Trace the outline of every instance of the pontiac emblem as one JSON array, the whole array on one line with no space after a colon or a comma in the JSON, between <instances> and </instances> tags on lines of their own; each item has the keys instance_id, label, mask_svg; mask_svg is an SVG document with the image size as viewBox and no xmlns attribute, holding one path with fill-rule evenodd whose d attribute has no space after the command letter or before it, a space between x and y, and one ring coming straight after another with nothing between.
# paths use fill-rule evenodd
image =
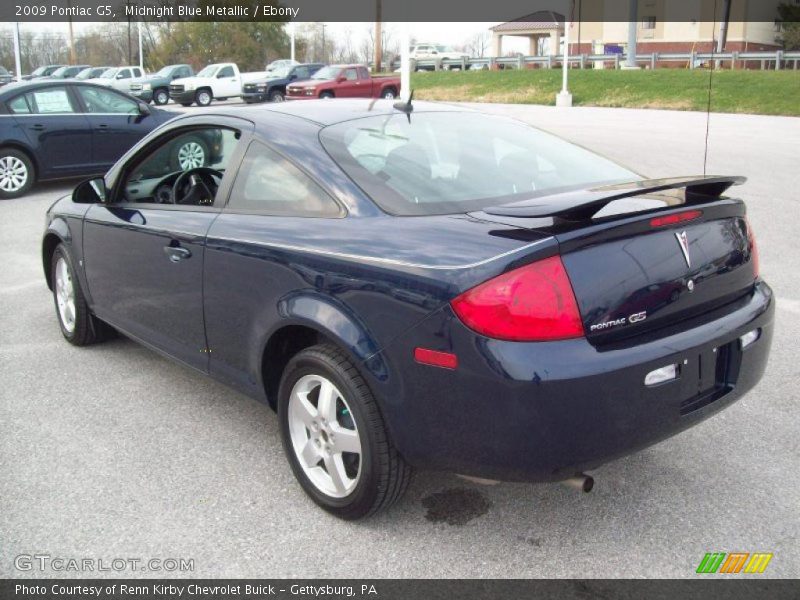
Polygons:
<instances>
[{"instance_id":1,"label":"pontiac emblem","mask_svg":"<svg viewBox=\"0 0 800 600\"><path fill-rule=\"evenodd\" d=\"M675 233L676 238L682 251L687 267L691 268L691 264L689 250L689 244L686 232L684 231L679 233Z\"/></svg>"}]
</instances>

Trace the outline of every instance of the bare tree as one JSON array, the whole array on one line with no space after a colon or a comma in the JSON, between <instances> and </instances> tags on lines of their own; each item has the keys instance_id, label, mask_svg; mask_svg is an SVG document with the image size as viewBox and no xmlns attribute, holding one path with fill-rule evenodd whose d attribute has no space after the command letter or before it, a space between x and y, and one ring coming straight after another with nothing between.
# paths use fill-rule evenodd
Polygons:
<instances>
[{"instance_id":1,"label":"bare tree","mask_svg":"<svg viewBox=\"0 0 800 600\"><path fill-rule=\"evenodd\" d=\"M484 58L491 44L491 35L485 31L476 34L467 41L465 45L465 51L473 57L480 58Z\"/></svg>"}]
</instances>

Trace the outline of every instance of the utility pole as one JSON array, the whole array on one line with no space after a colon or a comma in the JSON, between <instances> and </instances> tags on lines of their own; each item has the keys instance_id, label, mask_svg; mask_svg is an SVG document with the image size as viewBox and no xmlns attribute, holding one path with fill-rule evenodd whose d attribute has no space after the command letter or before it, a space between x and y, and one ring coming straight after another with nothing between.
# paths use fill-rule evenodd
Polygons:
<instances>
[{"instance_id":1,"label":"utility pole","mask_svg":"<svg viewBox=\"0 0 800 600\"><path fill-rule=\"evenodd\" d=\"M638 0L629 0L629 18L628 39L626 60L624 69L637 69L636 57L638 14Z\"/></svg>"},{"instance_id":2,"label":"utility pole","mask_svg":"<svg viewBox=\"0 0 800 600\"><path fill-rule=\"evenodd\" d=\"M291 21L289 24L290 32L290 56L291 60L295 61L295 22Z\"/></svg>"},{"instance_id":3,"label":"utility pole","mask_svg":"<svg viewBox=\"0 0 800 600\"><path fill-rule=\"evenodd\" d=\"M22 71L20 51L20 42L19 23L15 21L13 34L14 42L15 66L16 71L15 72L17 82L22 81Z\"/></svg>"},{"instance_id":4,"label":"utility pole","mask_svg":"<svg viewBox=\"0 0 800 600\"><path fill-rule=\"evenodd\" d=\"M409 101L411 92L410 81L410 39L410 27L408 22L402 24L400 47L401 53L401 82L400 97L404 103Z\"/></svg>"},{"instance_id":5,"label":"utility pole","mask_svg":"<svg viewBox=\"0 0 800 600\"><path fill-rule=\"evenodd\" d=\"M129 15L127 18L127 51L128 59L127 64L130 65L132 64L132 55L131 32L131 18ZM131 3L130 0L127 0L126 5L130 6Z\"/></svg>"},{"instance_id":6,"label":"utility pole","mask_svg":"<svg viewBox=\"0 0 800 600\"><path fill-rule=\"evenodd\" d=\"M376 0L376 14L375 31L374 54L374 72L377 73L381 71L382 59L382 11L381 0Z\"/></svg>"},{"instance_id":7,"label":"utility pole","mask_svg":"<svg viewBox=\"0 0 800 600\"><path fill-rule=\"evenodd\" d=\"M139 62L139 66L144 74L143 48L142 22L138 20L138 44Z\"/></svg>"},{"instance_id":8,"label":"utility pole","mask_svg":"<svg viewBox=\"0 0 800 600\"><path fill-rule=\"evenodd\" d=\"M70 65L75 65L76 61L77 63L74 42L73 23L71 13L71 11L67 10L70 15L68 20L69 40L69 61ZM67 4L68 8L71 8L71 0L68 0Z\"/></svg>"},{"instance_id":9,"label":"utility pole","mask_svg":"<svg viewBox=\"0 0 800 600\"><path fill-rule=\"evenodd\" d=\"M724 0L723 13L720 24L719 34L717 42L716 53L723 53L727 40L728 26L730 18L731 6L731 0ZM718 58L715 62L715 67L720 69L721 62ZM713 18L717 18L715 14Z\"/></svg>"},{"instance_id":10,"label":"utility pole","mask_svg":"<svg viewBox=\"0 0 800 600\"><path fill-rule=\"evenodd\" d=\"M326 63L327 61L326 55L327 55L326 49L325 30L325 26L326 28L325 22L321 23L322 29L322 57L321 62Z\"/></svg>"}]
</instances>

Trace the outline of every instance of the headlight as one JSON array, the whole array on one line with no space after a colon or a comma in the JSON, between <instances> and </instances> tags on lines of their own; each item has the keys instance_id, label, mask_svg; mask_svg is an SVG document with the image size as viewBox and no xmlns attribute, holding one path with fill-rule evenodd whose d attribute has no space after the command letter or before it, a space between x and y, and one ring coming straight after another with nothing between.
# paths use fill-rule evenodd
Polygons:
<instances>
[{"instance_id":1,"label":"headlight","mask_svg":"<svg viewBox=\"0 0 800 600\"><path fill-rule=\"evenodd\" d=\"M196 89L196 84L192 83L186 83L184 89L187 90L192 90Z\"/></svg>"},{"instance_id":2,"label":"headlight","mask_svg":"<svg viewBox=\"0 0 800 600\"><path fill-rule=\"evenodd\" d=\"M312 86L302 88L307 92L311 91L313 92L316 88Z\"/></svg>"},{"instance_id":3,"label":"headlight","mask_svg":"<svg viewBox=\"0 0 800 600\"><path fill-rule=\"evenodd\" d=\"M259 91L264 91L266 90L266 86L264 85L259 85L255 87Z\"/></svg>"},{"instance_id":4,"label":"headlight","mask_svg":"<svg viewBox=\"0 0 800 600\"><path fill-rule=\"evenodd\" d=\"M152 89L152 85L149 83L143 83L142 86L142 90L150 90Z\"/></svg>"}]
</instances>

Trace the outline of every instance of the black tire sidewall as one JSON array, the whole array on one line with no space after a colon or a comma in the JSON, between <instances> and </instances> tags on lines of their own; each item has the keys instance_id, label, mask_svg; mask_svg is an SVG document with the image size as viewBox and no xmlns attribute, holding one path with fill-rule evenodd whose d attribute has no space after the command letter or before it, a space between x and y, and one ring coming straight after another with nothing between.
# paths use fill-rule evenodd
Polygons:
<instances>
[{"instance_id":1,"label":"black tire sidewall","mask_svg":"<svg viewBox=\"0 0 800 600\"><path fill-rule=\"evenodd\" d=\"M0 149L0 159L7 157L14 157L22 161L26 168L28 176L25 184L18 190L11 192L0 190L0 200L18 198L24 195L31 189L35 182L35 169L30 159L25 153L15 149L10 148Z\"/></svg>"},{"instance_id":2,"label":"black tire sidewall","mask_svg":"<svg viewBox=\"0 0 800 600\"><path fill-rule=\"evenodd\" d=\"M301 352L290 361L285 370L280 385L278 399L278 412L280 431L284 449L295 477L306 492L319 506L342 518L357 518L369 512L377 497L379 480L377 460L378 452L376 434L371 428L361 395L348 375L341 370L325 353L317 351L319 347L314 347ZM359 480L353 492L343 498L333 498L318 490L306 475L295 454L292 444L288 426L288 406L290 393L296 382L302 377L311 374L321 375L329 379L343 395L353 415L362 445Z\"/></svg>"},{"instance_id":3,"label":"black tire sidewall","mask_svg":"<svg viewBox=\"0 0 800 600\"><path fill-rule=\"evenodd\" d=\"M209 106L213 100L213 96L211 92L207 90L198 90L195 95L195 101L198 106L205 107ZM202 94L208 94L209 100L206 104L202 103L200 99Z\"/></svg>"},{"instance_id":4,"label":"black tire sidewall","mask_svg":"<svg viewBox=\"0 0 800 600\"><path fill-rule=\"evenodd\" d=\"M169 93L162 88L161 88L154 91L153 96L153 100L154 104L161 106L167 104L169 101ZM160 94L164 94L166 98L163 102L159 101Z\"/></svg>"},{"instance_id":5,"label":"black tire sidewall","mask_svg":"<svg viewBox=\"0 0 800 600\"><path fill-rule=\"evenodd\" d=\"M268 98L268 102L280 102L284 101L284 93L280 90L274 90L269 93Z\"/></svg>"}]
</instances>

